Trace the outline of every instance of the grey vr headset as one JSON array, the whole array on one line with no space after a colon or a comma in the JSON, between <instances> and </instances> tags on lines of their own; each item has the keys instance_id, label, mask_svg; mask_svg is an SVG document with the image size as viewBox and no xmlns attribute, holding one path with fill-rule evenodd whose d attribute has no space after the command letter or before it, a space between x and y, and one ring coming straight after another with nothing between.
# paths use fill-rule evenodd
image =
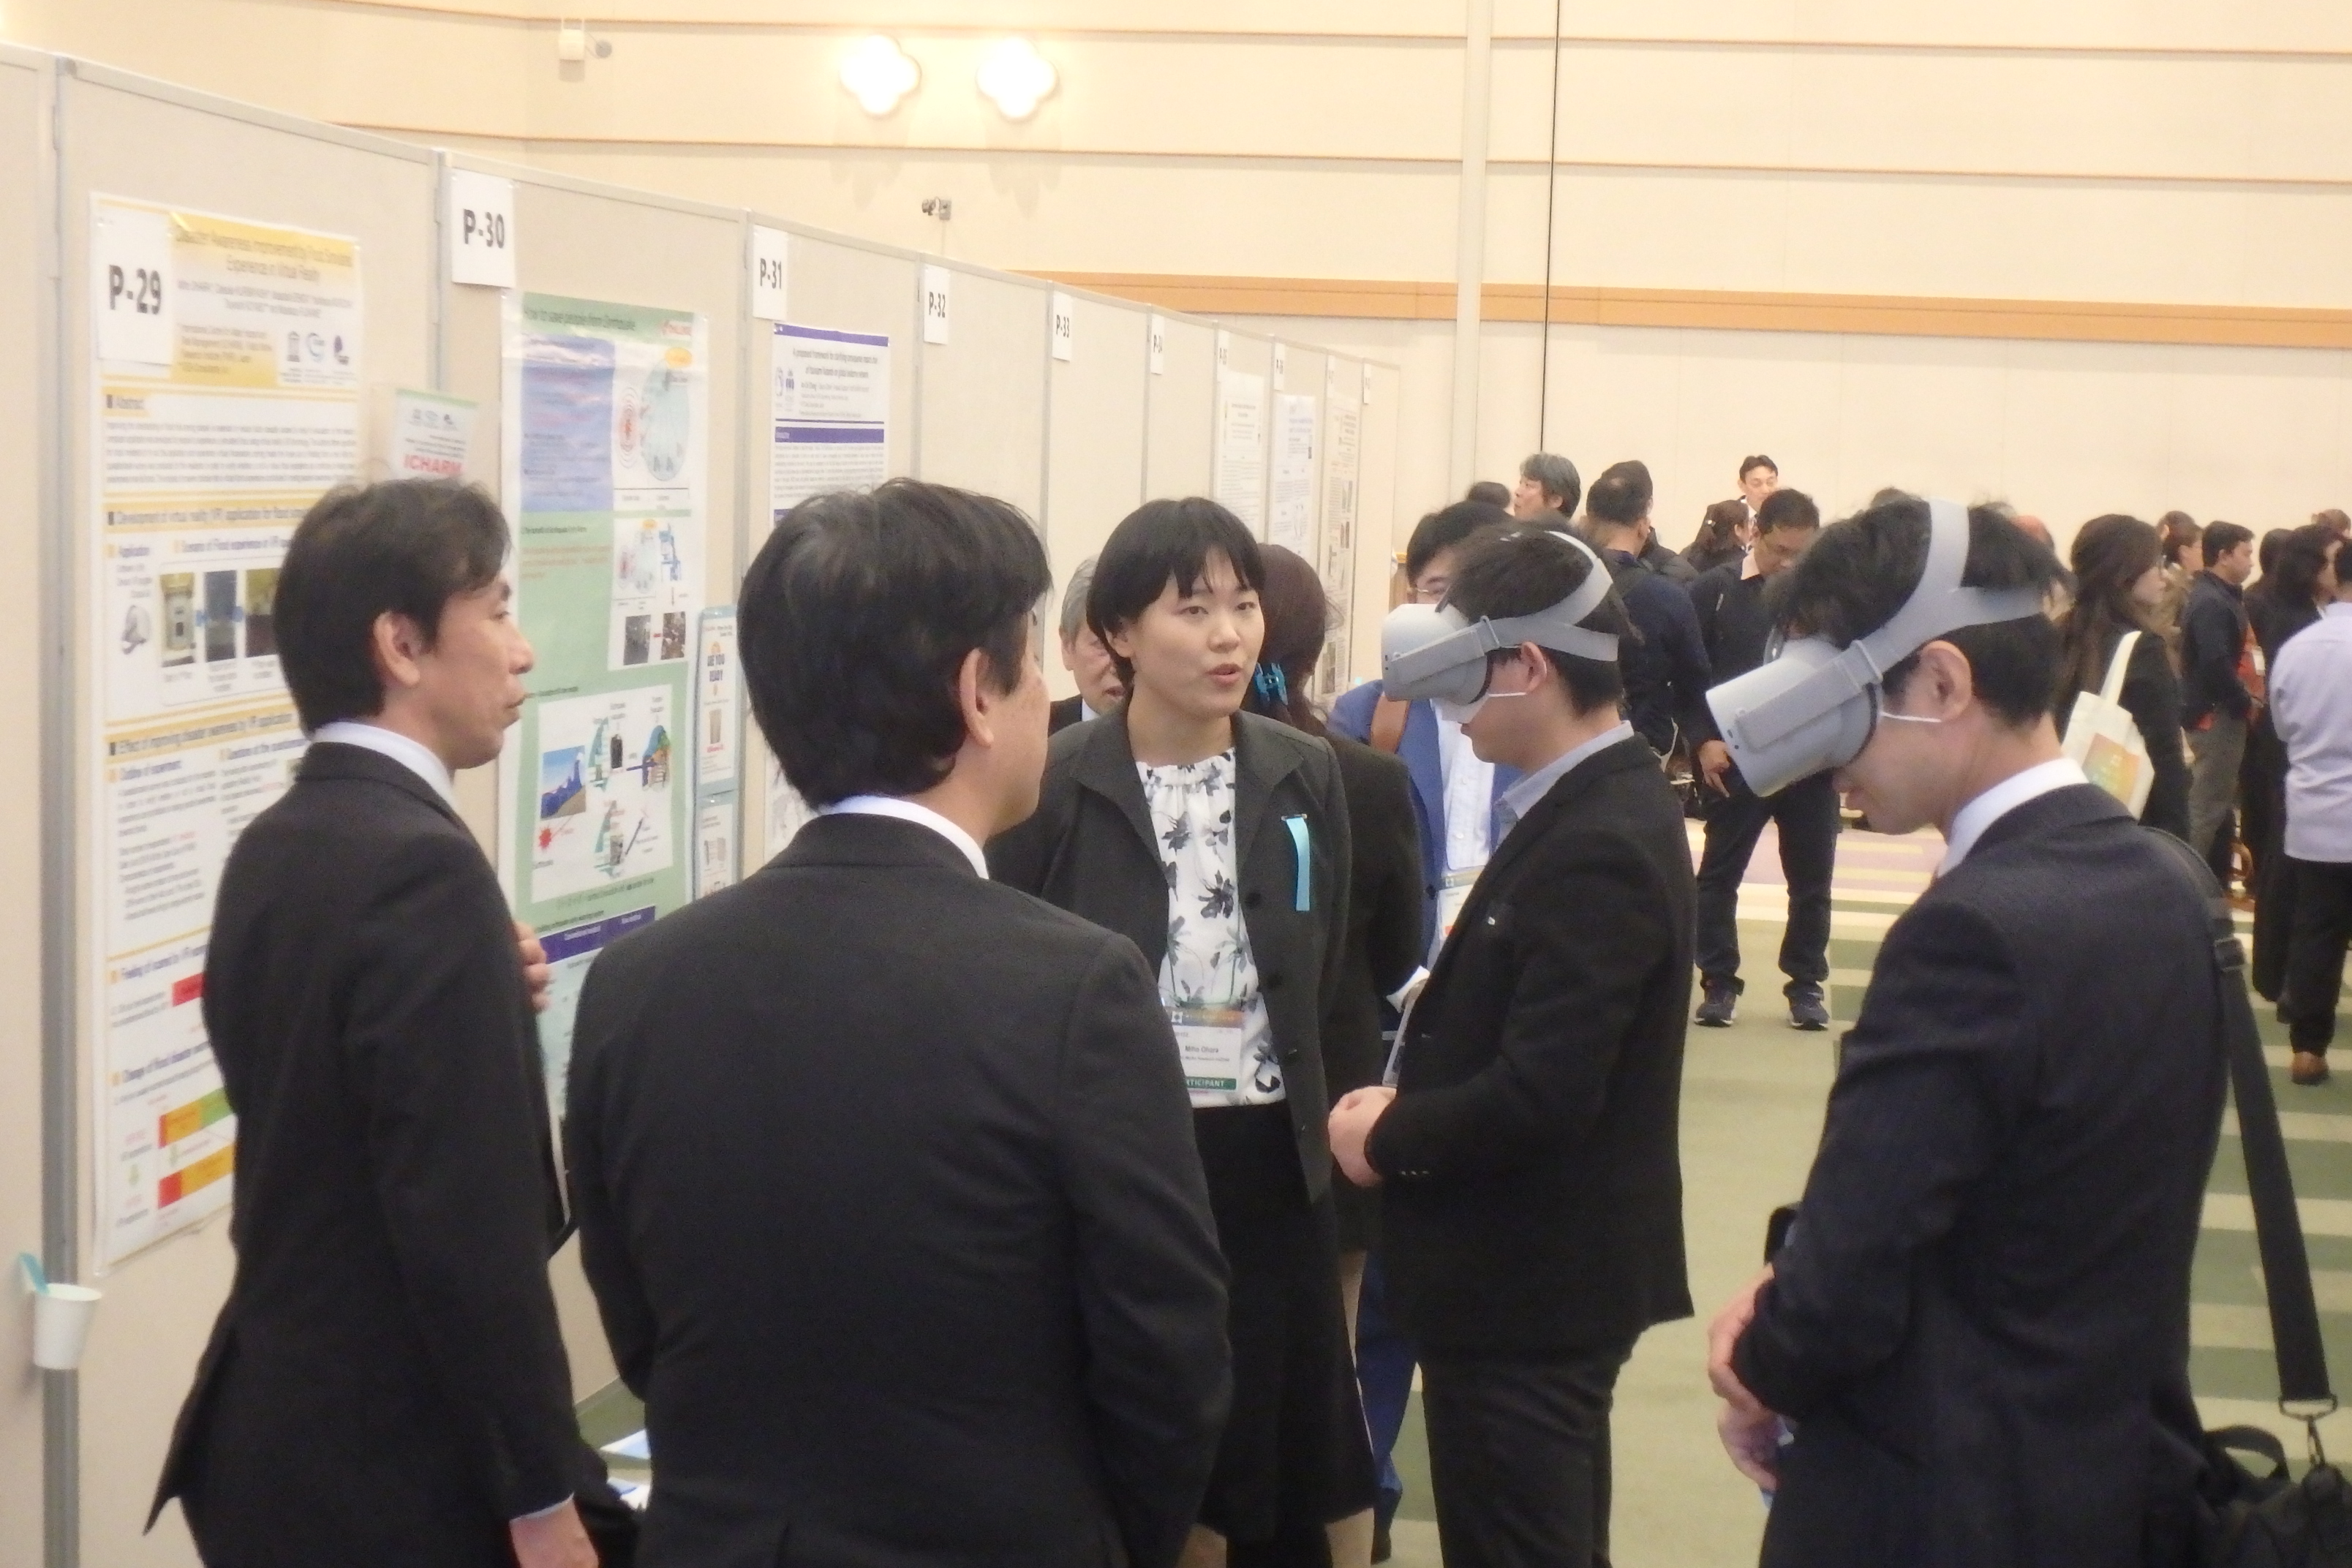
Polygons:
<instances>
[{"instance_id":1,"label":"grey vr headset","mask_svg":"<svg viewBox=\"0 0 2352 1568\"><path fill-rule=\"evenodd\" d=\"M1711 689L1706 699L1723 739L1748 787L1759 795L1773 794L1801 779L1851 763L1865 746L1878 720L1885 673L1927 643L1961 627L2028 618L2043 613L2042 594L2032 587L1995 590L1960 586L1970 538L1968 512L1953 501L1929 500L1930 540L1920 579L1902 606L1884 626L1842 649L1818 637L1790 639L1773 658L1748 673Z\"/></svg>"},{"instance_id":2,"label":"grey vr headset","mask_svg":"<svg viewBox=\"0 0 2352 1568\"><path fill-rule=\"evenodd\" d=\"M1607 595L1612 580L1602 560L1580 541L1562 533L1561 538L1586 555L1592 567L1584 581L1566 600L1529 616L1483 618L1473 624L1454 607L1406 604L1391 610L1382 626L1382 684L1385 696L1401 700L1428 700L1468 706L1485 695L1488 680L1487 655L1532 643L1561 653L1611 663L1617 659L1618 637L1579 625Z\"/></svg>"}]
</instances>

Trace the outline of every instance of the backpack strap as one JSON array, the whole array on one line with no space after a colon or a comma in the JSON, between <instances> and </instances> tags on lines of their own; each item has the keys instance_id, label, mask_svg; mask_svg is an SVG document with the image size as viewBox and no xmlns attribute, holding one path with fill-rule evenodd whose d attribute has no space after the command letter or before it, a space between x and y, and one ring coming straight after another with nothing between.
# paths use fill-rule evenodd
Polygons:
<instances>
[{"instance_id":1,"label":"backpack strap","mask_svg":"<svg viewBox=\"0 0 2352 1568\"><path fill-rule=\"evenodd\" d=\"M2329 1383L2308 1258L2272 1084L2246 983L2244 948L2237 937L2229 904L2204 861L2182 841L2158 829L2146 829L2196 889L2207 910L2222 1007L2228 1059L2271 1321L2284 1415L2306 1422L2315 1460L2324 1460L2315 1423L2338 1406Z\"/></svg>"}]
</instances>

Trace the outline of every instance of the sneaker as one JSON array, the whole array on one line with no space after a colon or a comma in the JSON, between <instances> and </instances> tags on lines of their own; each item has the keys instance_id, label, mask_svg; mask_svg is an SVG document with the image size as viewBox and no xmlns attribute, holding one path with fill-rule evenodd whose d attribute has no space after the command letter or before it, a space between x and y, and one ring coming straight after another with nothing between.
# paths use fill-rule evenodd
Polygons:
<instances>
[{"instance_id":1,"label":"sneaker","mask_svg":"<svg viewBox=\"0 0 2352 1568\"><path fill-rule=\"evenodd\" d=\"M1733 983L1710 980L1702 980L1703 999L1695 1016L1695 1022L1703 1027L1728 1027L1734 1021L1738 993Z\"/></svg>"},{"instance_id":2,"label":"sneaker","mask_svg":"<svg viewBox=\"0 0 2352 1568\"><path fill-rule=\"evenodd\" d=\"M1790 987L1788 995L1791 1026L1799 1030L1815 1032L1826 1030L1832 1021L1821 985L1801 983Z\"/></svg>"},{"instance_id":3,"label":"sneaker","mask_svg":"<svg viewBox=\"0 0 2352 1568\"><path fill-rule=\"evenodd\" d=\"M2322 1054L2296 1049L2292 1058L2291 1081L2297 1086L2309 1087L2318 1086L2328 1081L2330 1071L2326 1057Z\"/></svg>"}]
</instances>

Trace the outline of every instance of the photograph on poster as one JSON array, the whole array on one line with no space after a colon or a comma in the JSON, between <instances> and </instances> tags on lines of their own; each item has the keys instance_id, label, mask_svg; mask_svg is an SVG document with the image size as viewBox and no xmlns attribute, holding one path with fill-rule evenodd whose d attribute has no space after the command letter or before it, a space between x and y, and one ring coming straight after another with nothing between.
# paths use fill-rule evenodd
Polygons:
<instances>
[{"instance_id":1,"label":"photograph on poster","mask_svg":"<svg viewBox=\"0 0 2352 1568\"><path fill-rule=\"evenodd\" d=\"M539 712L538 821L531 867L531 897L537 900L593 889L669 867L673 863L671 782L673 771L671 689L664 685L542 703Z\"/></svg>"}]
</instances>

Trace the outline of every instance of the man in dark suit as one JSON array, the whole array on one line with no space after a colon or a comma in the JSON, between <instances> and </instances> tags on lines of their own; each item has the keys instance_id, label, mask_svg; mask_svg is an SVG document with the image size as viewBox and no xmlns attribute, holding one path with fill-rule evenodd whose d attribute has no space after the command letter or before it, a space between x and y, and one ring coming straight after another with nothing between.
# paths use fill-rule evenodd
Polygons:
<instances>
[{"instance_id":1,"label":"man in dark suit","mask_svg":"<svg viewBox=\"0 0 2352 1568\"><path fill-rule=\"evenodd\" d=\"M1054 702L1050 708L1049 735L1111 711L1123 697L1123 688L1109 652L1087 623L1087 599L1094 576L1095 560L1090 556L1076 568L1064 591L1060 618L1060 642L1063 665L1077 682L1079 692Z\"/></svg>"},{"instance_id":2,"label":"man in dark suit","mask_svg":"<svg viewBox=\"0 0 2352 1568\"><path fill-rule=\"evenodd\" d=\"M2063 754L2049 715L2060 684L2057 630L2032 608L2059 574L2053 556L1990 508L1968 517L1963 587L2012 591L2028 613L1936 636L1906 656L1887 647L1875 729L1838 772L1839 786L1886 832L1938 826L1948 844L1937 880L1889 931L1843 1058L1794 1232L1776 1263L1715 1321L1709 1350L1727 1445L1741 1470L1774 1495L1761 1555L1775 1568L1894 1568L1910 1563L1997 1568L2117 1568L2174 1559L2142 1550L2177 1527L2196 1472L2195 1416L2188 1383L2189 1268L2224 1096L2220 996L2202 900L2172 856ZM1792 573L1785 612L1791 631L1845 646L1888 625L1924 577L1929 508L1906 496L1826 530Z\"/></svg>"},{"instance_id":3,"label":"man in dark suit","mask_svg":"<svg viewBox=\"0 0 2352 1568\"><path fill-rule=\"evenodd\" d=\"M585 1266L624 1379L645 1398L656 1474L644 1544L650 1563L1007 1563L1169 1568L1198 1510L1228 1399L1224 1279L1175 1045L1152 975L1133 943L988 879L981 845L1034 809L1048 740L1032 609L1050 584L1035 531L1009 505L940 487L901 481L803 502L770 535L740 590L741 647L752 709L793 787L821 812L769 868L608 949L589 976L579 1012L567 1117Z\"/></svg>"},{"instance_id":4,"label":"man in dark suit","mask_svg":"<svg viewBox=\"0 0 2352 1568\"><path fill-rule=\"evenodd\" d=\"M1696 615L1683 583L1694 575L1686 567L1678 580L1652 568L1643 552L1655 538L1651 524L1653 483L1645 464L1633 459L1612 465L1595 480L1586 502L1586 538L1607 562L1627 614L1639 635L1620 650L1625 711L1635 730L1662 758L1673 752L1679 738L1697 729L1712 676Z\"/></svg>"},{"instance_id":5,"label":"man in dark suit","mask_svg":"<svg viewBox=\"0 0 2352 1568\"><path fill-rule=\"evenodd\" d=\"M205 972L204 1017L238 1123L234 1281L176 1427L154 1507L179 1497L201 1556L216 1566L583 1568L597 1562L573 1499L616 1508L572 1422L569 1375L544 1264L565 1225L530 1003L495 874L450 804L454 772L492 761L520 707L532 655L509 613L506 524L487 496L454 486L404 481L330 494L294 533L275 605L279 658L311 745L288 794L246 827L223 872Z\"/></svg>"},{"instance_id":6,"label":"man in dark suit","mask_svg":"<svg viewBox=\"0 0 2352 1568\"><path fill-rule=\"evenodd\" d=\"M1480 753L1524 771L1502 804L1507 828L1405 1024L1394 1089L1366 1089L1341 1100L1331 1119L1332 1152L1349 1180L1381 1188L1391 1306L1419 1343L1440 1537L1449 1568L1530 1563L1606 1565L1610 1491L1609 1412L1619 1371L1645 1328L1688 1314L1676 1121L1691 961L1692 873L1680 810L1654 753L1619 717L1615 663L1528 643L1487 655L1485 692L1462 720ZM1456 574L1447 604L1471 622L1535 615L1569 601L1601 565L1571 539L1534 531L1475 544ZM1612 590L1578 623L1587 632L1624 640L1631 625Z\"/></svg>"}]
</instances>

